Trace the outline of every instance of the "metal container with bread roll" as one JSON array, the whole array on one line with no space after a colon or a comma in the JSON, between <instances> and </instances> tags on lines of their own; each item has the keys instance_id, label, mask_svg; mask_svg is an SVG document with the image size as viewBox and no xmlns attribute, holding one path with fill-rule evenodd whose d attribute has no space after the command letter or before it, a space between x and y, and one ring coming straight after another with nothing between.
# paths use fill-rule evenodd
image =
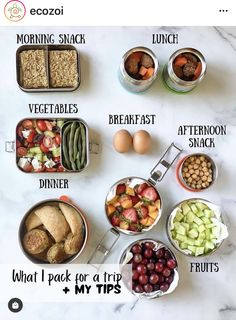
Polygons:
<instances>
[{"instance_id":1,"label":"metal container with bread roll","mask_svg":"<svg viewBox=\"0 0 236 320\"><path fill-rule=\"evenodd\" d=\"M31 262L43 264L44 263L48 264L49 262L41 260L32 254L28 253L24 247L23 241L24 235L25 235L27 231L25 222L28 217L32 213L36 210L41 208L45 206L53 206L58 207L60 203L64 204L74 209L79 216L81 217L83 224L83 243L80 249L77 253L70 256L64 261L62 262L63 264L70 263L78 258L83 251L86 245L88 237L88 225L86 219L84 215L78 207L71 203L66 202L58 199L49 199L51 200L47 200L39 202L29 209L24 216L21 221L19 228L19 234L18 232L20 246L22 251L24 254ZM39 226L36 228L40 228L44 231L44 226Z\"/></svg>"},{"instance_id":2,"label":"metal container with bread roll","mask_svg":"<svg viewBox=\"0 0 236 320\"><path fill-rule=\"evenodd\" d=\"M201 52L193 48L182 48L173 53L169 59L168 63L164 67L162 76L164 81L168 87L169 88L176 92L181 93L186 93L194 89L203 79L206 73L206 62L204 57ZM178 55L182 54L185 53L190 53L197 57L201 63L202 64L202 68L200 76L195 80L193 81L187 81L183 80L176 75L173 69L173 63L175 59Z\"/></svg>"},{"instance_id":3,"label":"metal container with bread roll","mask_svg":"<svg viewBox=\"0 0 236 320\"><path fill-rule=\"evenodd\" d=\"M75 91L79 87L81 79L80 64L80 59L79 54L75 47L71 45L63 45L57 44L55 45L24 45L18 48L16 52L16 68L17 82L20 88L21 89L26 92L68 92ZM52 51L60 52L65 51L69 52L71 51L75 52L76 56L76 67L74 71L76 72L76 79L73 84L68 85L64 84L62 86L54 87L51 82L50 73L50 65L49 56ZM37 50L42 51L44 55L45 63L45 69L46 69L44 73L47 83L43 85L36 87L25 86L23 83L23 76L24 78L23 69L21 63L21 56L22 52L32 52ZM34 60L29 64L35 67L35 59L31 59ZM59 67L63 68L61 62ZM38 66L36 69L37 70ZM68 67L66 70L67 71Z\"/></svg>"}]
</instances>

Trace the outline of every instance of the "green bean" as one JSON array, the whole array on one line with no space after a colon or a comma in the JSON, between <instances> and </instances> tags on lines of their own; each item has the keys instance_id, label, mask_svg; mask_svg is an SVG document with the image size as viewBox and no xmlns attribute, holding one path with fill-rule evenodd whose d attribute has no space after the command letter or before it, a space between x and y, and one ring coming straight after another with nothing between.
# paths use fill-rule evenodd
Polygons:
<instances>
[{"instance_id":1,"label":"green bean","mask_svg":"<svg viewBox=\"0 0 236 320\"><path fill-rule=\"evenodd\" d=\"M73 155L73 143L75 135L75 131L76 129L77 123L74 121L71 126L70 136L69 141L69 157L71 165L73 170L76 170L76 168Z\"/></svg>"},{"instance_id":2,"label":"green bean","mask_svg":"<svg viewBox=\"0 0 236 320\"><path fill-rule=\"evenodd\" d=\"M80 162L81 155L80 157L81 153L81 134L79 135L78 140L78 145L77 143L78 150L76 158L76 162L77 168L79 171L81 168L81 160ZM81 125L79 125L80 130L80 134L81 133Z\"/></svg>"},{"instance_id":3,"label":"green bean","mask_svg":"<svg viewBox=\"0 0 236 320\"><path fill-rule=\"evenodd\" d=\"M69 156L67 144L67 137L69 134L71 128L71 124L69 124L66 128L63 133L63 142L62 146L63 150L62 149L63 153L65 162L64 164L66 165L67 169L71 169L69 158Z\"/></svg>"},{"instance_id":4,"label":"green bean","mask_svg":"<svg viewBox=\"0 0 236 320\"><path fill-rule=\"evenodd\" d=\"M84 125L82 123L81 130L82 146L81 161L81 165L84 169L85 166L86 156L86 134Z\"/></svg>"},{"instance_id":5,"label":"green bean","mask_svg":"<svg viewBox=\"0 0 236 320\"><path fill-rule=\"evenodd\" d=\"M78 149L78 142L80 130L80 126L78 126L75 132L75 135L73 143L73 149L74 155L73 160L75 161L77 159Z\"/></svg>"}]
</instances>

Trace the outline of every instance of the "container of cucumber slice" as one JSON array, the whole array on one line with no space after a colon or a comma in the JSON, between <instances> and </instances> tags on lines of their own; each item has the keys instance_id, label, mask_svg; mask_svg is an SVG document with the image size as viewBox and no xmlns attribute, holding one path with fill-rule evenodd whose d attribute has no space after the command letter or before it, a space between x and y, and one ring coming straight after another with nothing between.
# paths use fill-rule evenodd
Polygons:
<instances>
[{"instance_id":1,"label":"container of cucumber slice","mask_svg":"<svg viewBox=\"0 0 236 320\"><path fill-rule=\"evenodd\" d=\"M177 204L170 214L167 220L167 232L169 240L176 249L182 253L189 256L194 256L196 257L209 255L219 248L222 243L228 236L227 226L224 224L220 207L206 200L197 198L193 198L191 199L185 200Z\"/></svg>"}]
</instances>

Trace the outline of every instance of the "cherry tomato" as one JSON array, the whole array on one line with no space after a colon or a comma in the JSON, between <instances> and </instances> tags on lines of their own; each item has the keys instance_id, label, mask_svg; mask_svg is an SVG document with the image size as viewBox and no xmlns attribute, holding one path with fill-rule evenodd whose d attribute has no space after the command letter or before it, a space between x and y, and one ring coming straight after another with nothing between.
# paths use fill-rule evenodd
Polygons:
<instances>
[{"instance_id":1,"label":"cherry tomato","mask_svg":"<svg viewBox=\"0 0 236 320\"><path fill-rule=\"evenodd\" d=\"M57 163L59 163L61 159L60 160L60 156L56 157L53 157L53 161Z\"/></svg>"},{"instance_id":2,"label":"cherry tomato","mask_svg":"<svg viewBox=\"0 0 236 320\"><path fill-rule=\"evenodd\" d=\"M48 172L56 172L57 170L57 168L47 168L46 166L45 171Z\"/></svg>"},{"instance_id":3,"label":"cherry tomato","mask_svg":"<svg viewBox=\"0 0 236 320\"><path fill-rule=\"evenodd\" d=\"M18 126L17 129L17 133L22 139L23 136L22 131L24 130L23 126Z\"/></svg>"},{"instance_id":4,"label":"cherry tomato","mask_svg":"<svg viewBox=\"0 0 236 320\"><path fill-rule=\"evenodd\" d=\"M16 153L18 157L22 157L26 155L27 153L27 149L23 147L18 147L16 151Z\"/></svg>"},{"instance_id":5,"label":"cherry tomato","mask_svg":"<svg viewBox=\"0 0 236 320\"><path fill-rule=\"evenodd\" d=\"M23 170L26 172L32 172L33 168L32 164L28 162L24 165Z\"/></svg>"},{"instance_id":6,"label":"cherry tomato","mask_svg":"<svg viewBox=\"0 0 236 320\"><path fill-rule=\"evenodd\" d=\"M38 120L37 122L37 126L40 131L46 131L47 130L47 126L44 120Z\"/></svg>"},{"instance_id":7,"label":"cherry tomato","mask_svg":"<svg viewBox=\"0 0 236 320\"><path fill-rule=\"evenodd\" d=\"M16 148L21 147L21 143L17 138L16 143Z\"/></svg>"},{"instance_id":8,"label":"cherry tomato","mask_svg":"<svg viewBox=\"0 0 236 320\"><path fill-rule=\"evenodd\" d=\"M44 153L48 153L49 151L50 150L46 147L45 146L42 142L42 144L40 146L41 151Z\"/></svg>"},{"instance_id":9,"label":"cherry tomato","mask_svg":"<svg viewBox=\"0 0 236 320\"><path fill-rule=\"evenodd\" d=\"M29 129L33 128L33 121L28 119L26 121L25 119L22 123L22 125L25 129Z\"/></svg>"},{"instance_id":10,"label":"cherry tomato","mask_svg":"<svg viewBox=\"0 0 236 320\"><path fill-rule=\"evenodd\" d=\"M55 143L58 145L62 144L61 143L61 138L60 134L56 134L55 139Z\"/></svg>"},{"instance_id":11,"label":"cherry tomato","mask_svg":"<svg viewBox=\"0 0 236 320\"><path fill-rule=\"evenodd\" d=\"M35 130L31 130L31 132L29 134L28 138L26 139L28 143L32 143L34 138L36 135L36 134Z\"/></svg>"},{"instance_id":12,"label":"cherry tomato","mask_svg":"<svg viewBox=\"0 0 236 320\"><path fill-rule=\"evenodd\" d=\"M51 122L46 120L44 121L46 125L48 131L52 131L53 126Z\"/></svg>"},{"instance_id":13,"label":"cherry tomato","mask_svg":"<svg viewBox=\"0 0 236 320\"><path fill-rule=\"evenodd\" d=\"M53 144L53 139L49 136L45 136L43 140L43 143L46 148L51 148Z\"/></svg>"}]
</instances>

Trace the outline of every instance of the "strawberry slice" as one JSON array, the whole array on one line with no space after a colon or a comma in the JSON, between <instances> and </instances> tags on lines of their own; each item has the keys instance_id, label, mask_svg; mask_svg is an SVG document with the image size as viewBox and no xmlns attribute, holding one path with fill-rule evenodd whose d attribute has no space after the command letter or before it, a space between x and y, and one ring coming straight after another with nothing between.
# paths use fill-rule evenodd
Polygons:
<instances>
[{"instance_id":1,"label":"strawberry slice","mask_svg":"<svg viewBox=\"0 0 236 320\"><path fill-rule=\"evenodd\" d=\"M133 206L135 206L140 200L140 199L136 194L135 196L131 196L131 198Z\"/></svg>"},{"instance_id":2,"label":"strawberry slice","mask_svg":"<svg viewBox=\"0 0 236 320\"><path fill-rule=\"evenodd\" d=\"M136 210L133 208L129 208L131 209L125 209L122 213L123 216L130 221L134 223L137 223L138 219L138 216Z\"/></svg>"},{"instance_id":3,"label":"strawberry slice","mask_svg":"<svg viewBox=\"0 0 236 320\"><path fill-rule=\"evenodd\" d=\"M142 191L141 196L150 201L156 201L158 197L158 195L154 187L148 187L146 188Z\"/></svg>"},{"instance_id":4,"label":"strawberry slice","mask_svg":"<svg viewBox=\"0 0 236 320\"><path fill-rule=\"evenodd\" d=\"M120 222L120 218L116 215L113 215L111 219L111 224L114 226L119 226Z\"/></svg>"},{"instance_id":5,"label":"strawberry slice","mask_svg":"<svg viewBox=\"0 0 236 320\"><path fill-rule=\"evenodd\" d=\"M125 193L126 189L126 185L124 184L119 184L116 189L116 195L120 195L124 193Z\"/></svg>"},{"instance_id":6,"label":"strawberry slice","mask_svg":"<svg viewBox=\"0 0 236 320\"><path fill-rule=\"evenodd\" d=\"M148 188L148 184L147 183L143 183L139 185L137 189L137 193L141 195L143 191L147 188Z\"/></svg>"},{"instance_id":7,"label":"strawberry slice","mask_svg":"<svg viewBox=\"0 0 236 320\"><path fill-rule=\"evenodd\" d=\"M140 212L140 216L143 218L146 218L148 215L148 208L144 206L141 206L140 209L139 214Z\"/></svg>"}]
</instances>

